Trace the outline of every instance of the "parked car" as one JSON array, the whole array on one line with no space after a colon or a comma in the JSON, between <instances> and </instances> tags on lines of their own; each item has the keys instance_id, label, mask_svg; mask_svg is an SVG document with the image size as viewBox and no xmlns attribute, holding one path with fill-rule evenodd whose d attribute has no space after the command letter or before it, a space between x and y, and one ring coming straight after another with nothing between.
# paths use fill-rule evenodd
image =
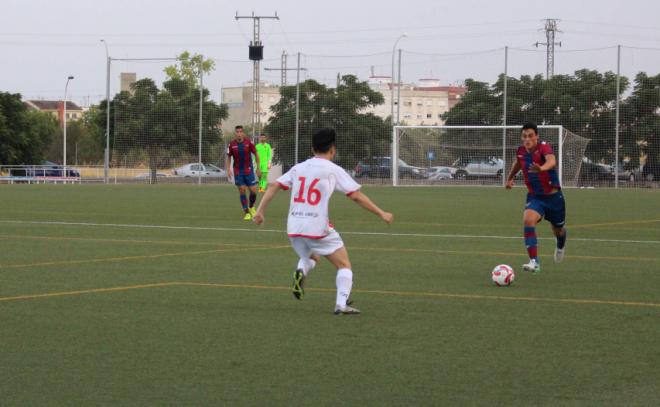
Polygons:
<instances>
[{"instance_id":1,"label":"parked car","mask_svg":"<svg viewBox=\"0 0 660 407\"><path fill-rule=\"evenodd\" d=\"M458 168L450 166L435 166L428 168L427 173L428 177L429 176L433 174L433 173L437 171L441 171L445 172L448 171L452 176L455 175L455 174L458 169Z\"/></svg>"},{"instance_id":2,"label":"parked car","mask_svg":"<svg viewBox=\"0 0 660 407\"><path fill-rule=\"evenodd\" d=\"M660 180L660 165L650 165L648 160L645 165L640 168L641 179L647 181L656 181Z\"/></svg>"},{"instance_id":3,"label":"parked car","mask_svg":"<svg viewBox=\"0 0 660 407\"><path fill-rule=\"evenodd\" d=\"M355 169L355 177L390 178L391 176L392 161L391 157L374 157L369 160L357 162L358 163ZM420 179L425 178L425 171L423 168L411 166L400 159L398 161L398 170L400 178L409 178Z\"/></svg>"},{"instance_id":4,"label":"parked car","mask_svg":"<svg viewBox=\"0 0 660 407\"><path fill-rule=\"evenodd\" d=\"M187 177L197 177L201 175L202 177L227 178L227 174L226 171L214 165L210 164L194 163L190 163L174 169L172 173L176 176Z\"/></svg>"},{"instance_id":5,"label":"parked car","mask_svg":"<svg viewBox=\"0 0 660 407\"><path fill-rule=\"evenodd\" d=\"M500 158L493 157L486 159L477 159L459 158L453 163L453 167L458 168L454 175L456 178L491 177L502 177L504 169L504 161Z\"/></svg>"},{"instance_id":6,"label":"parked car","mask_svg":"<svg viewBox=\"0 0 660 407\"><path fill-rule=\"evenodd\" d=\"M600 164L594 163L588 159L584 158L580 168L579 181L580 184L586 184L598 181L613 181L615 177L611 166Z\"/></svg>"},{"instance_id":7,"label":"parked car","mask_svg":"<svg viewBox=\"0 0 660 407\"><path fill-rule=\"evenodd\" d=\"M66 171L64 171L64 167L58 164L48 161L44 161L39 165L31 166L25 168L25 175L35 177L62 177L66 175L66 177L80 177L80 173L77 169L67 166Z\"/></svg>"},{"instance_id":8,"label":"parked car","mask_svg":"<svg viewBox=\"0 0 660 407\"><path fill-rule=\"evenodd\" d=\"M139 174L134 177L136 179L146 180L151 178L151 173L149 172L145 173L143 173ZM169 177L169 175L165 173L159 172L157 172L156 175L157 178L162 178Z\"/></svg>"},{"instance_id":9,"label":"parked car","mask_svg":"<svg viewBox=\"0 0 660 407\"><path fill-rule=\"evenodd\" d=\"M452 173L452 168L454 173L455 173L457 169L450 167L431 167L427 173L427 179L430 181L440 181L444 180L453 179L454 177Z\"/></svg>"}]
</instances>

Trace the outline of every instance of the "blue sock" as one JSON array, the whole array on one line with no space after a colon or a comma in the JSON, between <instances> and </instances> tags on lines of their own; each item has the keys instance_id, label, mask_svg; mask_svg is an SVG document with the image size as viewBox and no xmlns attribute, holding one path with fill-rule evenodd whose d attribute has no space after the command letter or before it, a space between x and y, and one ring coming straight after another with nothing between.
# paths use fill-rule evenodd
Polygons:
<instances>
[{"instance_id":1,"label":"blue sock","mask_svg":"<svg viewBox=\"0 0 660 407\"><path fill-rule=\"evenodd\" d=\"M240 199L243 210L246 212L248 211L248 203L245 194L240 193Z\"/></svg>"},{"instance_id":2,"label":"blue sock","mask_svg":"<svg viewBox=\"0 0 660 407\"><path fill-rule=\"evenodd\" d=\"M565 245L567 236L567 231L564 227L563 232L564 232L563 236L560 236L556 237L557 248L559 249L563 249Z\"/></svg>"},{"instance_id":3,"label":"blue sock","mask_svg":"<svg viewBox=\"0 0 660 407\"><path fill-rule=\"evenodd\" d=\"M524 229L524 240L526 248L528 252L529 258L538 261L537 246L537 238L535 230L535 227L531 227L525 226Z\"/></svg>"}]
</instances>

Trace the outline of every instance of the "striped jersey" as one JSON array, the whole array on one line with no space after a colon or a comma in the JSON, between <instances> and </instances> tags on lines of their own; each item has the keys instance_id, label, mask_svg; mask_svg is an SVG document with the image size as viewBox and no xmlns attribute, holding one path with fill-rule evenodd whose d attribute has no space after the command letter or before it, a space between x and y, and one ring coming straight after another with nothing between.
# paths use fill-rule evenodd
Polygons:
<instances>
[{"instance_id":1,"label":"striped jersey","mask_svg":"<svg viewBox=\"0 0 660 407\"><path fill-rule=\"evenodd\" d=\"M529 172L529 168L533 164L543 165L546 161L545 156L554 154L552 147L547 143L543 141L538 143L534 150L528 151L524 146L520 146L517 151L517 159L523 172L524 180L530 194L536 196L543 196L551 193L553 189L561 189L561 188L556 168L541 172L535 173Z\"/></svg>"},{"instance_id":2,"label":"striped jersey","mask_svg":"<svg viewBox=\"0 0 660 407\"><path fill-rule=\"evenodd\" d=\"M227 151L227 156L233 158L234 175L249 175L254 172L251 154L256 154L255 146L251 141L246 138L243 142L239 142L236 140L232 140L228 146Z\"/></svg>"}]
</instances>

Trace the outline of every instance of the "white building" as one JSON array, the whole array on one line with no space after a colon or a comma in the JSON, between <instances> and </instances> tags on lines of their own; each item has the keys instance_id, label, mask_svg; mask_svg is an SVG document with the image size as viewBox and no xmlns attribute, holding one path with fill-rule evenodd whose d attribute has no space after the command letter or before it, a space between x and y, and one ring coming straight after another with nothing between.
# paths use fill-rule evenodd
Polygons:
<instances>
[{"instance_id":1,"label":"white building","mask_svg":"<svg viewBox=\"0 0 660 407\"><path fill-rule=\"evenodd\" d=\"M402 84L400 97L401 107L399 114L399 120L402 124L415 125L441 125L445 122L442 119L443 115L460 100L466 89L458 86L441 86L439 79L420 79L418 84ZM242 86L222 88L222 102L228 105L229 118L222 123L222 130L226 133L233 133L234 126L239 124L246 126L252 124L252 82L246 82ZM368 79L368 83L371 88L383 94L384 98L383 104L364 110L385 119L391 115L392 85L390 76L373 76ZM262 81L260 89L260 109L262 127L272 116L271 107L280 101L279 86ZM397 116L397 93L395 84L394 101L394 115Z\"/></svg>"},{"instance_id":2,"label":"white building","mask_svg":"<svg viewBox=\"0 0 660 407\"><path fill-rule=\"evenodd\" d=\"M228 119L222 122L222 129L225 134L233 133L235 125L251 126L253 113L252 92L252 82L249 81L238 87L227 87L222 89L222 103L227 104L229 116ZM267 82L260 82L260 101L259 108L262 128L272 116L271 107L279 102L280 98L279 86L274 85Z\"/></svg>"},{"instance_id":3,"label":"white building","mask_svg":"<svg viewBox=\"0 0 660 407\"><path fill-rule=\"evenodd\" d=\"M392 85L390 76L371 76L368 81L371 88L383 94L386 103L367 110L385 119L391 115L391 103L394 96L394 115L396 120L399 100L401 104L398 114L400 123L410 125L440 125L444 124L442 117L447 111L457 103L465 92L465 88L453 86L442 86L439 79L428 78L420 79L418 85L402 83L399 96L397 90L397 84Z\"/></svg>"}]
</instances>

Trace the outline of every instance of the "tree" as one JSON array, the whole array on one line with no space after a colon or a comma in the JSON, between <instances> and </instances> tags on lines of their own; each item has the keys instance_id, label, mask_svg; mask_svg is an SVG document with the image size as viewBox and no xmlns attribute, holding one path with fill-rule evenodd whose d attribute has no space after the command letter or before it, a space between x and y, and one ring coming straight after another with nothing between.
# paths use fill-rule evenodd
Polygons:
<instances>
[{"instance_id":1,"label":"tree","mask_svg":"<svg viewBox=\"0 0 660 407\"><path fill-rule=\"evenodd\" d=\"M204 61L198 54L192 57L185 52L179 56L180 64L164 68L168 76L161 90L151 78L143 79L132 84L131 92L122 92L116 95L110 104L111 126L110 132L114 155L111 160L118 162L123 158L132 157L132 160L146 161L151 171L152 182L156 182L156 169L169 166L175 161L197 159L199 140L199 108L200 90L198 80L199 69L207 72L214 67L212 61ZM210 159L210 152L221 142L220 133L220 122L228 117L227 105L219 105L207 99L210 93L206 88L202 90L202 141L203 161ZM96 129L96 134L100 135L102 129L104 138L107 102L103 101L89 120Z\"/></svg>"},{"instance_id":2,"label":"tree","mask_svg":"<svg viewBox=\"0 0 660 407\"><path fill-rule=\"evenodd\" d=\"M170 79L185 81L190 88L194 88L199 80L200 72L208 73L214 70L215 62L210 59L204 59L203 55L195 54L191 56L188 51L185 51L177 57L178 65L172 65L165 68L164 71Z\"/></svg>"},{"instance_id":3,"label":"tree","mask_svg":"<svg viewBox=\"0 0 660 407\"><path fill-rule=\"evenodd\" d=\"M593 70L583 69L577 71L572 75L556 75L547 81L540 74L533 77L526 75L516 78L507 78L507 124L520 124L531 121L541 125L561 125L581 136L591 139L585 154L595 160L606 158L611 159L614 154L614 146L616 90L616 76L613 72L600 73ZM468 91L460 103L448 112L445 117L447 125L498 125L502 124L504 76L502 74L497 82L491 86L487 83L466 80ZM623 93L629 84L627 78L621 77L621 92ZM632 140L624 140L625 144L630 144Z\"/></svg>"},{"instance_id":4,"label":"tree","mask_svg":"<svg viewBox=\"0 0 660 407\"><path fill-rule=\"evenodd\" d=\"M621 109L621 135L624 140L629 140L633 142L624 144L624 150L632 159L632 165L636 167L639 163L640 150L646 154L645 173L654 172L655 177L660 176L660 74L649 76L645 72L641 72L635 77L633 92L623 103Z\"/></svg>"},{"instance_id":5,"label":"tree","mask_svg":"<svg viewBox=\"0 0 660 407\"><path fill-rule=\"evenodd\" d=\"M303 160L311 154L311 137L314 131L324 127L332 127L337 131L338 137L337 144L338 148L337 163L345 168L352 168L362 158L386 154L391 140L391 125L372 113L364 113L368 108L382 104L384 100L382 94L371 89L366 82L360 82L354 75L344 75L336 88L330 88L313 80L308 80L300 84L299 160ZM274 114L263 130L268 134L275 151L275 160L282 163L286 169L294 164L295 145L296 93L296 86L285 86L280 88L281 97L279 102L271 108Z\"/></svg>"},{"instance_id":6,"label":"tree","mask_svg":"<svg viewBox=\"0 0 660 407\"><path fill-rule=\"evenodd\" d=\"M21 95L0 92L0 163L5 165L38 164L43 160L47 147L58 130L57 120L52 115L36 111L28 111L21 99Z\"/></svg>"}]
</instances>

